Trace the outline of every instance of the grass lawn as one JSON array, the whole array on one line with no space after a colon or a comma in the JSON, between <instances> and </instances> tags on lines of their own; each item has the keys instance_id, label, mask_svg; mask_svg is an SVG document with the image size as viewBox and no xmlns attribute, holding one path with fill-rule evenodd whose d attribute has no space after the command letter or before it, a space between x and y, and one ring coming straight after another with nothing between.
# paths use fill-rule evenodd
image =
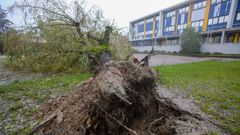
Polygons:
<instances>
[{"instance_id":1,"label":"grass lawn","mask_svg":"<svg viewBox=\"0 0 240 135\"><path fill-rule=\"evenodd\" d=\"M93 76L89 73L77 73L75 74L69 74L61 75L45 78L40 78L26 81L22 82L16 81L8 85L0 85L0 132L6 132L12 134L27 134L35 124L33 122L33 118L32 114L37 111L38 106L42 103L47 101L48 99L56 97L60 94L68 91L77 84Z\"/></svg>"},{"instance_id":2,"label":"grass lawn","mask_svg":"<svg viewBox=\"0 0 240 135\"><path fill-rule=\"evenodd\" d=\"M212 61L210 62L203 62L187 64L183 64L164 66L159 66L155 68L160 75L160 83L168 87L176 88L185 92L190 96L195 97L196 103L200 105L203 111L209 114L223 124L231 133L236 135L240 134L240 62L222 62Z\"/></svg>"}]
</instances>

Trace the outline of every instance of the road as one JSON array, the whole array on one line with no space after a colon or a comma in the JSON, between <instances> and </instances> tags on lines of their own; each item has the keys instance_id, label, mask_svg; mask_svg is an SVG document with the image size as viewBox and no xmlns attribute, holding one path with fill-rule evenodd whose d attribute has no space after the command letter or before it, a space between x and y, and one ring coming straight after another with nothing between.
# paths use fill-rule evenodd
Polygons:
<instances>
[{"instance_id":1,"label":"road","mask_svg":"<svg viewBox=\"0 0 240 135\"><path fill-rule=\"evenodd\" d=\"M150 66L165 65L180 64L189 63L205 61L229 61L240 60L240 59L223 58L209 57L195 57L185 56L169 55L155 55L150 58ZM148 54L134 54L134 56L140 60L141 59L147 55Z\"/></svg>"}]
</instances>

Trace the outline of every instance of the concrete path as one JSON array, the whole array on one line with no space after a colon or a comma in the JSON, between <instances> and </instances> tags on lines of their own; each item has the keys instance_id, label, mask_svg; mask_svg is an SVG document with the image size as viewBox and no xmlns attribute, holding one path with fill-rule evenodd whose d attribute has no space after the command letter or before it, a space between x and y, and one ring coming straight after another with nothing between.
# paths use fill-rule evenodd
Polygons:
<instances>
[{"instance_id":1,"label":"concrete path","mask_svg":"<svg viewBox=\"0 0 240 135\"><path fill-rule=\"evenodd\" d=\"M195 57L185 56L169 55L155 55L150 58L150 66L165 65L179 64L188 63L198 62L205 61L215 61L213 60L222 61L231 61L240 60L240 59L223 58L207 57ZM141 59L147 55L148 54L134 54L134 56L140 60Z\"/></svg>"}]
</instances>

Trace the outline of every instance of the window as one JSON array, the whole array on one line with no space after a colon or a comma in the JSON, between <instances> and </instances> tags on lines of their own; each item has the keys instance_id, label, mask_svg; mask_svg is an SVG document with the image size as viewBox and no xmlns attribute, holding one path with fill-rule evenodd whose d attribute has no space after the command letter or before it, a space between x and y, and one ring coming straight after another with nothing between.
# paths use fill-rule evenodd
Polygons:
<instances>
[{"instance_id":1,"label":"window","mask_svg":"<svg viewBox=\"0 0 240 135\"><path fill-rule=\"evenodd\" d=\"M236 19L236 20L240 20L240 13L238 13Z\"/></svg>"},{"instance_id":2,"label":"window","mask_svg":"<svg viewBox=\"0 0 240 135\"><path fill-rule=\"evenodd\" d=\"M201 6L206 7L206 1L203 1L203 5Z\"/></svg>"},{"instance_id":3,"label":"window","mask_svg":"<svg viewBox=\"0 0 240 135\"><path fill-rule=\"evenodd\" d=\"M200 27L204 26L203 25L203 21L200 21Z\"/></svg>"},{"instance_id":4,"label":"window","mask_svg":"<svg viewBox=\"0 0 240 135\"><path fill-rule=\"evenodd\" d=\"M200 22L198 22L200 21L196 22L196 27L199 27Z\"/></svg>"},{"instance_id":5,"label":"window","mask_svg":"<svg viewBox=\"0 0 240 135\"><path fill-rule=\"evenodd\" d=\"M183 25L181 25L180 29L183 29Z\"/></svg>"},{"instance_id":6,"label":"window","mask_svg":"<svg viewBox=\"0 0 240 135\"><path fill-rule=\"evenodd\" d=\"M194 4L194 10L197 10L198 6L197 8L197 4Z\"/></svg>"},{"instance_id":7,"label":"window","mask_svg":"<svg viewBox=\"0 0 240 135\"><path fill-rule=\"evenodd\" d=\"M195 27L195 22L193 22L192 25L192 27Z\"/></svg>"},{"instance_id":8,"label":"window","mask_svg":"<svg viewBox=\"0 0 240 135\"><path fill-rule=\"evenodd\" d=\"M171 25L175 25L175 17L172 17Z\"/></svg>"},{"instance_id":9,"label":"window","mask_svg":"<svg viewBox=\"0 0 240 135\"><path fill-rule=\"evenodd\" d=\"M208 25L212 25L213 23L213 19L209 19L208 21Z\"/></svg>"},{"instance_id":10,"label":"window","mask_svg":"<svg viewBox=\"0 0 240 135\"><path fill-rule=\"evenodd\" d=\"M190 11L189 10L189 7L186 7L186 12Z\"/></svg>"},{"instance_id":11,"label":"window","mask_svg":"<svg viewBox=\"0 0 240 135\"><path fill-rule=\"evenodd\" d=\"M225 15L224 22L227 22L229 18L229 15L227 15L226 17Z\"/></svg>"},{"instance_id":12,"label":"window","mask_svg":"<svg viewBox=\"0 0 240 135\"><path fill-rule=\"evenodd\" d=\"M180 23L183 24L184 23L185 15L186 14L182 14L181 17Z\"/></svg>"},{"instance_id":13,"label":"window","mask_svg":"<svg viewBox=\"0 0 240 135\"><path fill-rule=\"evenodd\" d=\"M179 12L180 15L182 13L182 9L180 9Z\"/></svg>"},{"instance_id":14,"label":"window","mask_svg":"<svg viewBox=\"0 0 240 135\"><path fill-rule=\"evenodd\" d=\"M200 3L202 2L198 3L198 8L199 10L202 6L202 3Z\"/></svg>"},{"instance_id":15,"label":"window","mask_svg":"<svg viewBox=\"0 0 240 135\"><path fill-rule=\"evenodd\" d=\"M218 22L218 18L214 18L213 20L213 24L217 24Z\"/></svg>"},{"instance_id":16,"label":"window","mask_svg":"<svg viewBox=\"0 0 240 135\"><path fill-rule=\"evenodd\" d=\"M176 12L174 10L172 13L174 17Z\"/></svg>"},{"instance_id":17,"label":"window","mask_svg":"<svg viewBox=\"0 0 240 135\"><path fill-rule=\"evenodd\" d=\"M223 16L219 18L219 23L223 23L224 21L224 16Z\"/></svg>"},{"instance_id":18,"label":"window","mask_svg":"<svg viewBox=\"0 0 240 135\"><path fill-rule=\"evenodd\" d=\"M186 12L186 8L183 8L179 10L179 14L185 13Z\"/></svg>"}]
</instances>

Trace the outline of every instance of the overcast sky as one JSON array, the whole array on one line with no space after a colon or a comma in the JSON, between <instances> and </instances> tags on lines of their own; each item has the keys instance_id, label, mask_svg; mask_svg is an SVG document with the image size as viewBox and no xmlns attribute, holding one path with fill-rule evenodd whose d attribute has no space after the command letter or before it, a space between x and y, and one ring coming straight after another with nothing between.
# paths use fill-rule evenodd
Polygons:
<instances>
[{"instance_id":1,"label":"overcast sky","mask_svg":"<svg viewBox=\"0 0 240 135\"><path fill-rule=\"evenodd\" d=\"M129 22L140 17L144 16L168 7L181 2L186 1L184 0L86 0L89 4L93 4L99 6L103 11L105 17L109 19L115 19L116 22L119 27L127 27L129 26ZM2 5L2 8L5 8L12 4L15 0L0 0L0 4ZM15 23L16 25L20 24L21 19L17 16L9 16L9 19ZM70 0L65 0L68 1L72 1Z\"/></svg>"}]
</instances>

